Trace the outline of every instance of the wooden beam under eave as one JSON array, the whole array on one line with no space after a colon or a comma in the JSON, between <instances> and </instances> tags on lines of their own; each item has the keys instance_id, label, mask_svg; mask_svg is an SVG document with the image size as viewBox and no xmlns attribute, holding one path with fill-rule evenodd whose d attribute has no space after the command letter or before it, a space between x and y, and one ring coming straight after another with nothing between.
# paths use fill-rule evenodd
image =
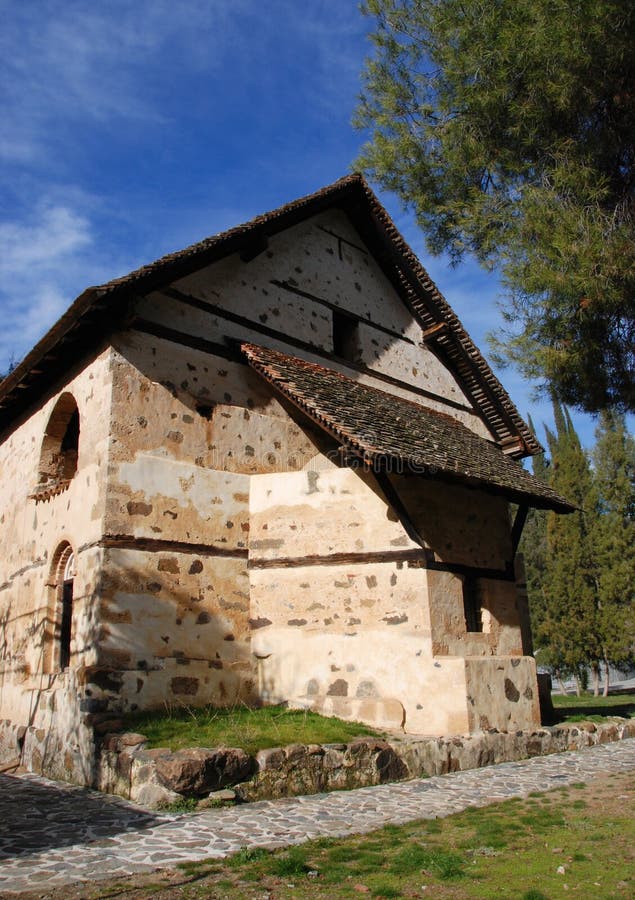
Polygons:
<instances>
[{"instance_id":1,"label":"wooden beam under eave","mask_svg":"<svg viewBox=\"0 0 635 900\"><path fill-rule=\"evenodd\" d=\"M439 336L448 329L448 322L443 321L436 324L422 331L422 340L426 342L435 338Z\"/></svg>"},{"instance_id":2,"label":"wooden beam under eave","mask_svg":"<svg viewBox=\"0 0 635 900\"><path fill-rule=\"evenodd\" d=\"M511 536L512 544L512 558L515 558L529 510L529 506L525 504L519 506L513 523Z\"/></svg>"},{"instance_id":3,"label":"wooden beam under eave","mask_svg":"<svg viewBox=\"0 0 635 900\"><path fill-rule=\"evenodd\" d=\"M502 451L504 456L508 456L516 460L525 458L527 456L527 452L524 445L520 444L513 447L510 447Z\"/></svg>"},{"instance_id":4,"label":"wooden beam under eave","mask_svg":"<svg viewBox=\"0 0 635 900\"><path fill-rule=\"evenodd\" d=\"M240 257L241 261L248 263L267 250L269 245L269 240L268 235L260 233L255 235L251 235L240 252Z\"/></svg>"},{"instance_id":5,"label":"wooden beam under eave","mask_svg":"<svg viewBox=\"0 0 635 900\"><path fill-rule=\"evenodd\" d=\"M500 449L505 456L527 455L528 451L525 442L521 439L515 439L513 442L509 441L505 441L499 442Z\"/></svg>"}]
</instances>

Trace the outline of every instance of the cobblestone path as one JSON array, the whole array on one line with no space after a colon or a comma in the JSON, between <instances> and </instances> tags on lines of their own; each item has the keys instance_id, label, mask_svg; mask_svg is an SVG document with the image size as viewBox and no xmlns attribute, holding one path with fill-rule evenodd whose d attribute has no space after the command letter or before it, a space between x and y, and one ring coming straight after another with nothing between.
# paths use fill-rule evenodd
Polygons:
<instances>
[{"instance_id":1,"label":"cobblestone path","mask_svg":"<svg viewBox=\"0 0 635 900\"><path fill-rule=\"evenodd\" d=\"M400 824L419 819L443 817L471 806L478 806L591 779L595 776L635 769L635 738L586 749L446 775L356 790L273 801L264 801L231 808L177 816L145 811L121 799L32 776L0 776L0 896L72 883L171 867L180 862L226 856L244 846L282 847L320 836L334 837L370 831L389 823Z\"/></svg>"}]
</instances>

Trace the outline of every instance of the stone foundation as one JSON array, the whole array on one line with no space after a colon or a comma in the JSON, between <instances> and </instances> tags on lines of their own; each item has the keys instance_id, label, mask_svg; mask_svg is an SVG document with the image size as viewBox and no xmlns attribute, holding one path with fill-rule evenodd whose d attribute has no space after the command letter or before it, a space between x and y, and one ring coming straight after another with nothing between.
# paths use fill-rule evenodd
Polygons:
<instances>
[{"instance_id":1,"label":"stone foundation","mask_svg":"<svg viewBox=\"0 0 635 900\"><path fill-rule=\"evenodd\" d=\"M592 746L635 737L635 722L626 719L597 725L589 722L540 728L533 731L505 733L494 730L459 737L396 739L389 741L365 738L346 744L298 745L262 750L254 757L249 757L242 750L227 748L182 750L174 752L160 748L147 751L144 736L131 734L107 735L103 740L97 764L97 787L101 790L118 794L149 808L193 796L209 806L208 799L251 801L355 788L476 768Z\"/></svg>"},{"instance_id":2,"label":"stone foundation","mask_svg":"<svg viewBox=\"0 0 635 900\"><path fill-rule=\"evenodd\" d=\"M0 720L0 771L4 771L16 768L22 764L21 760L25 737L27 729L25 726L19 726L14 724L8 720Z\"/></svg>"}]
</instances>

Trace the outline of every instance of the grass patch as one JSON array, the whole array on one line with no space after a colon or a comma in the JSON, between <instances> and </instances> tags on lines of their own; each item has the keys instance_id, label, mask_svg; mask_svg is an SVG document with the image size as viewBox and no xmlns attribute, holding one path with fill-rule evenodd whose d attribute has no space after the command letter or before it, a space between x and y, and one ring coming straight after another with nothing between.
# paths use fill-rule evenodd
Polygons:
<instances>
[{"instance_id":1,"label":"grass patch","mask_svg":"<svg viewBox=\"0 0 635 900\"><path fill-rule=\"evenodd\" d=\"M197 807L197 799L190 797L188 798L184 797L180 799L168 802L162 802L158 804L157 809L158 811L170 813L188 813L194 811Z\"/></svg>"},{"instance_id":2,"label":"grass patch","mask_svg":"<svg viewBox=\"0 0 635 900\"><path fill-rule=\"evenodd\" d=\"M268 858L272 853L266 849L259 847L242 847L239 851L227 860L227 864L231 867L240 867L246 864L262 860Z\"/></svg>"},{"instance_id":3,"label":"grass patch","mask_svg":"<svg viewBox=\"0 0 635 900\"><path fill-rule=\"evenodd\" d=\"M286 877L293 877L297 878L305 875L311 870L311 866L307 863L307 848L295 846L279 855L274 856L268 864L269 871L276 875Z\"/></svg>"},{"instance_id":4,"label":"grass patch","mask_svg":"<svg viewBox=\"0 0 635 900\"><path fill-rule=\"evenodd\" d=\"M444 880L460 877L463 873L464 865L464 858L455 852L439 849L435 849L419 843L411 843L395 854L390 864L390 869L396 874L403 875L414 874L424 872L433 874Z\"/></svg>"},{"instance_id":5,"label":"grass patch","mask_svg":"<svg viewBox=\"0 0 635 900\"><path fill-rule=\"evenodd\" d=\"M552 694L552 700L556 713L557 721L574 723L585 721L603 722L608 718L615 716L626 718L635 717L635 691L626 691L604 697L600 696L596 697L586 691L579 697L575 695Z\"/></svg>"},{"instance_id":6,"label":"grass patch","mask_svg":"<svg viewBox=\"0 0 635 900\"><path fill-rule=\"evenodd\" d=\"M381 898L397 898L403 896L402 891L393 883L384 880L384 881L378 883L371 889L371 896Z\"/></svg>"},{"instance_id":7,"label":"grass patch","mask_svg":"<svg viewBox=\"0 0 635 900\"><path fill-rule=\"evenodd\" d=\"M204 860L202 861L188 861L177 864L177 868L182 871L187 875L192 876L196 876L207 875L221 871L220 867L215 863L208 860Z\"/></svg>"},{"instance_id":8,"label":"grass patch","mask_svg":"<svg viewBox=\"0 0 635 900\"><path fill-rule=\"evenodd\" d=\"M194 747L228 746L241 748L251 755L262 749L295 743L310 744L343 743L362 736L380 736L378 732L362 724L323 716L304 710L291 710L281 706L273 706L256 709L240 706L226 709L209 707L195 708L186 707L152 711L127 715L124 728L145 734L150 748L167 747L173 750Z\"/></svg>"}]
</instances>

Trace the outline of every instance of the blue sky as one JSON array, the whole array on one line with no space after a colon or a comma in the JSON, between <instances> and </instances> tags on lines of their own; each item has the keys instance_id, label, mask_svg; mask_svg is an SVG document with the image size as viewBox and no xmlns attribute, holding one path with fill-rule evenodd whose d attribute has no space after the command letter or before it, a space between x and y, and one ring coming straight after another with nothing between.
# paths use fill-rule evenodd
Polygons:
<instances>
[{"instance_id":1,"label":"blue sky","mask_svg":"<svg viewBox=\"0 0 635 900\"><path fill-rule=\"evenodd\" d=\"M347 173L365 137L349 125L360 87L360 70L370 47L367 36L372 23L359 13L356 0L102 0L98 3L81 0L0 0L1 119L0 152L3 174L0 189L0 372L12 358L18 361L85 287L101 282L312 191ZM501 321L495 302L502 293L496 278L468 263L455 269L429 255L410 215L404 213L391 195L380 193L380 198L480 348L488 355L485 334ZM543 441L541 422L551 420L548 404L531 401L531 387L511 369L499 374L524 417L530 411ZM574 417L585 445L592 444L594 422L589 416Z\"/></svg>"}]
</instances>

